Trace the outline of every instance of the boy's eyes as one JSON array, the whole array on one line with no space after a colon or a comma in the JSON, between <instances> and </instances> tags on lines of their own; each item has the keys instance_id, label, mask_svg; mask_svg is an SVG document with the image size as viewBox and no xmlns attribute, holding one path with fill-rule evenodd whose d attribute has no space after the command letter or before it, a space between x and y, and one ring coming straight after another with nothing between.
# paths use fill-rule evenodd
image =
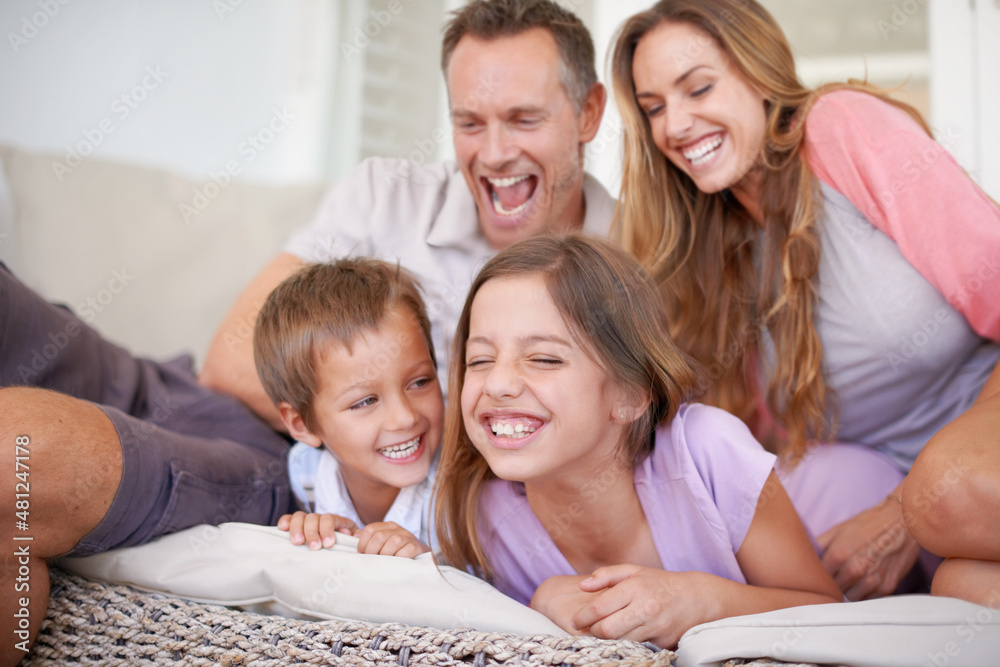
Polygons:
<instances>
[{"instance_id":1,"label":"boy's eyes","mask_svg":"<svg viewBox=\"0 0 1000 667\"><path fill-rule=\"evenodd\" d=\"M374 396L370 396L365 398L350 405L349 409L354 410L370 406L376 403L378 399Z\"/></svg>"},{"instance_id":2,"label":"boy's eyes","mask_svg":"<svg viewBox=\"0 0 1000 667\"><path fill-rule=\"evenodd\" d=\"M421 388L427 386L432 382L434 378L429 376L425 376L414 380L411 386L415 388Z\"/></svg>"}]
</instances>

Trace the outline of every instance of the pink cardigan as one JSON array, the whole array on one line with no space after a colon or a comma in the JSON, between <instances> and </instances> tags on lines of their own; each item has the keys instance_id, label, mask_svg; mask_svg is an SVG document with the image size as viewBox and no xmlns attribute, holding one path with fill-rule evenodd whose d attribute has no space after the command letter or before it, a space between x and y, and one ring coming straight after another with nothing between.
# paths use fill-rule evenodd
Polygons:
<instances>
[{"instance_id":1,"label":"pink cardigan","mask_svg":"<svg viewBox=\"0 0 1000 667\"><path fill-rule=\"evenodd\" d=\"M844 90L828 93L819 99L806 120L806 148L809 162L817 177L845 196L876 227L897 243L904 257L963 315L978 334L1000 342L1000 209L974 183L950 155L945 147L935 141L905 112L863 92ZM810 133L810 125L822 127L824 132Z\"/></svg>"}]
</instances>

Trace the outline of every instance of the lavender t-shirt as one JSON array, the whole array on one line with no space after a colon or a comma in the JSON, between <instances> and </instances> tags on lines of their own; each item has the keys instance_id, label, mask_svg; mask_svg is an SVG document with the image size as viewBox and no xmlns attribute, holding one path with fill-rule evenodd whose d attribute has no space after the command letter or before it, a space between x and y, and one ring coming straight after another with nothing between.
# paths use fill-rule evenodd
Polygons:
<instances>
[{"instance_id":1,"label":"lavender t-shirt","mask_svg":"<svg viewBox=\"0 0 1000 667\"><path fill-rule=\"evenodd\" d=\"M673 571L702 571L742 583L746 581L735 557L754 517L759 496L776 459L764 450L741 421L723 410L700 404L683 404L672 422L656 431L654 451L635 468L634 483L664 570ZM495 574L493 585L509 596L527 605L541 582L554 575L577 574L532 511L520 483L496 480L487 484L480 502L479 529L484 549ZM563 514L555 517L549 531L565 530L590 504L601 502L601 481L599 477L583 489L577 505L570 505Z\"/></svg>"}]
</instances>

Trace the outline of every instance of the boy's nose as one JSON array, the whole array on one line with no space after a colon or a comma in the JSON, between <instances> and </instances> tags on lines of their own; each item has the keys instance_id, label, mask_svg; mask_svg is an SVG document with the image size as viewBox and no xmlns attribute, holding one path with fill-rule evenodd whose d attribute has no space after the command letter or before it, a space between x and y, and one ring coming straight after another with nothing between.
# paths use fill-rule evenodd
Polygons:
<instances>
[{"instance_id":1,"label":"boy's nose","mask_svg":"<svg viewBox=\"0 0 1000 667\"><path fill-rule=\"evenodd\" d=\"M390 423L387 425L390 430L404 430L412 427L418 419L417 412L411 402L407 397L404 396L397 399L392 406L390 413Z\"/></svg>"}]
</instances>

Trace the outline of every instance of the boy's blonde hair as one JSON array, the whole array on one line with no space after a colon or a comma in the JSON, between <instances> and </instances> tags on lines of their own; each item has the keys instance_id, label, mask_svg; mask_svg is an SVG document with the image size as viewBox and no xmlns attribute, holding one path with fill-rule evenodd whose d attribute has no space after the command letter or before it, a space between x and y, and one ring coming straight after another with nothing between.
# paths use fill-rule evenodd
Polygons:
<instances>
[{"instance_id":1,"label":"boy's blonde hair","mask_svg":"<svg viewBox=\"0 0 1000 667\"><path fill-rule=\"evenodd\" d=\"M358 335L377 330L388 313L397 306L404 306L415 316L423 334L432 360L436 366L428 316L415 279L401 267L378 260L365 258L344 258L328 264L311 264L289 277L271 292L260 311L254 331L253 345L255 364L264 389L275 405L285 401L298 412L307 428L313 429L311 403L319 388L315 367L324 346L332 342L342 345L350 352Z\"/></svg>"}]
</instances>

